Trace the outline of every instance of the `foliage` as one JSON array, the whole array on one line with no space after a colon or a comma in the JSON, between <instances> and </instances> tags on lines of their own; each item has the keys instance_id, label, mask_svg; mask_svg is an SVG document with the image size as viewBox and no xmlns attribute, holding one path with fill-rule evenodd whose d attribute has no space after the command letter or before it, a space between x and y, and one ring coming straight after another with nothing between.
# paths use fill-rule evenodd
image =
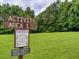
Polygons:
<instances>
[{"instance_id":1,"label":"foliage","mask_svg":"<svg viewBox=\"0 0 79 59\"><path fill-rule=\"evenodd\" d=\"M65 2L60 2L59 4L59 0L56 0L58 1L52 4L43 12L36 17L38 21L39 26L37 31L40 32L55 32L59 31L57 32L61 31L59 32L64 31L79 31L79 1L77 0L73 0L70 2L67 1L69 0L65 0Z\"/></svg>"},{"instance_id":2,"label":"foliage","mask_svg":"<svg viewBox=\"0 0 79 59\"><path fill-rule=\"evenodd\" d=\"M79 1L77 0L73 0L70 2L67 1L69 0L65 0L65 2L61 2L60 0L56 0L58 1L51 4L50 3L50 7L49 5L48 8L37 16L35 17L34 10L32 10L28 7L24 10L22 10L22 8L16 5L11 6L8 4L4 4L1 6L0 7L0 11L1 9L0 14L0 15L9 14L11 14L19 16L29 17L34 18L37 20L38 24L38 29L35 31L30 31L33 32L61 32L65 31L63 32L68 31L79 31ZM2 28L3 26L2 25L2 21L0 21L0 29L4 29Z\"/></svg>"}]
</instances>

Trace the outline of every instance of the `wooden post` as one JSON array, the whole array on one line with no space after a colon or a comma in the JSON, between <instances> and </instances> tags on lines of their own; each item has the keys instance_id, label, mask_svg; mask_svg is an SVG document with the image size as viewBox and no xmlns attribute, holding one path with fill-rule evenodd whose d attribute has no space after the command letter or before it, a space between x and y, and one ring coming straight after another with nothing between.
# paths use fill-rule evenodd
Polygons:
<instances>
[{"instance_id":1,"label":"wooden post","mask_svg":"<svg viewBox=\"0 0 79 59\"><path fill-rule=\"evenodd\" d=\"M19 56L18 55L18 59L23 59L23 55Z\"/></svg>"},{"instance_id":2,"label":"wooden post","mask_svg":"<svg viewBox=\"0 0 79 59\"><path fill-rule=\"evenodd\" d=\"M18 56L18 59L23 59L23 55L19 55L21 56ZM22 47L18 48L20 49L24 48Z\"/></svg>"}]
</instances>

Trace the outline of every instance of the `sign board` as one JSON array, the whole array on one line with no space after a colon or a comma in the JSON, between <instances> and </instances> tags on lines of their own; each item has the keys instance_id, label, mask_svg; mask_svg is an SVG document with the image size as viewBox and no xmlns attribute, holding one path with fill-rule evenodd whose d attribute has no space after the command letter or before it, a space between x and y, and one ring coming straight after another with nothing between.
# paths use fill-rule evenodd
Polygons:
<instances>
[{"instance_id":1,"label":"sign board","mask_svg":"<svg viewBox=\"0 0 79 59\"><path fill-rule=\"evenodd\" d=\"M30 53L30 48L28 47L24 47L26 48L16 48L12 50L11 51L11 56L18 56Z\"/></svg>"},{"instance_id":2,"label":"sign board","mask_svg":"<svg viewBox=\"0 0 79 59\"><path fill-rule=\"evenodd\" d=\"M24 47L29 45L29 39L28 41L29 37L29 30L15 30L15 44L14 42L16 48L17 47Z\"/></svg>"},{"instance_id":3,"label":"sign board","mask_svg":"<svg viewBox=\"0 0 79 59\"><path fill-rule=\"evenodd\" d=\"M37 21L35 19L23 17L16 16L10 15L6 15L2 18L4 18L4 27L6 28L19 29L23 29L36 30L37 28Z\"/></svg>"}]
</instances>

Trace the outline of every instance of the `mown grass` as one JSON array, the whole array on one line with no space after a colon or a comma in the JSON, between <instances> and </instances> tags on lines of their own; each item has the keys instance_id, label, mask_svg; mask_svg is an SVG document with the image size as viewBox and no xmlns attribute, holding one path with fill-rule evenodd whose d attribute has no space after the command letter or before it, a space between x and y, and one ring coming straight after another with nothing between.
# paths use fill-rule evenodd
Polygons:
<instances>
[{"instance_id":1,"label":"mown grass","mask_svg":"<svg viewBox=\"0 0 79 59\"><path fill-rule=\"evenodd\" d=\"M30 47L31 49L30 54L25 55L24 58L25 59L79 59L79 32L59 32L55 33L43 33L31 34L30 37ZM10 54L12 48L13 50L14 45L13 47L14 43L13 45L14 37L13 35L0 35L0 59L19 59L16 57L12 57Z\"/></svg>"}]
</instances>

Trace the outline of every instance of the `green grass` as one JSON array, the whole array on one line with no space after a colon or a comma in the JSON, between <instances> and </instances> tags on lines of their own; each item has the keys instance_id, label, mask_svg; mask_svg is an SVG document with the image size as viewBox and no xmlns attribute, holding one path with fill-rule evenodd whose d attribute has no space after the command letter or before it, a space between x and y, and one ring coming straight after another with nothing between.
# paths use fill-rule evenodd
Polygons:
<instances>
[{"instance_id":1,"label":"green grass","mask_svg":"<svg viewBox=\"0 0 79 59\"><path fill-rule=\"evenodd\" d=\"M59 32L55 33L43 33L31 34L30 37L30 47L31 49L30 54L28 54L24 56L24 59L79 59L79 32ZM14 45L13 47L14 36L12 35L0 35L0 59L19 59L16 57L12 57L10 54L10 50L13 49Z\"/></svg>"}]
</instances>

